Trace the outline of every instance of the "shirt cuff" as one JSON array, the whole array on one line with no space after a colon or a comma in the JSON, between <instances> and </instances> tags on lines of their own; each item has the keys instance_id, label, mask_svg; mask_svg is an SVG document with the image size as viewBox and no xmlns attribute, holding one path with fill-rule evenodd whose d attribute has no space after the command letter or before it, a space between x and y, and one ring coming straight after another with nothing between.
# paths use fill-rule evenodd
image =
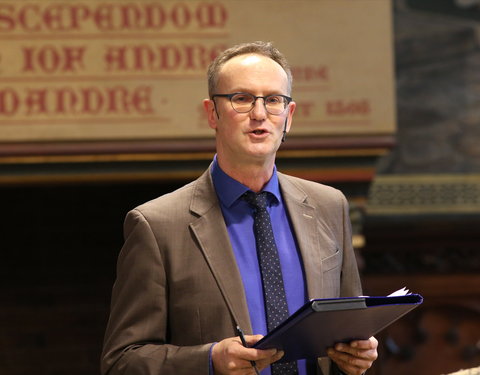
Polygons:
<instances>
[{"instance_id":1,"label":"shirt cuff","mask_svg":"<svg viewBox=\"0 0 480 375\"><path fill-rule=\"evenodd\" d=\"M209 375L214 375L213 365L212 358L212 353L213 347L218 343L216 342L211 345L209 353Z\"/></svg>"}]
</instances>

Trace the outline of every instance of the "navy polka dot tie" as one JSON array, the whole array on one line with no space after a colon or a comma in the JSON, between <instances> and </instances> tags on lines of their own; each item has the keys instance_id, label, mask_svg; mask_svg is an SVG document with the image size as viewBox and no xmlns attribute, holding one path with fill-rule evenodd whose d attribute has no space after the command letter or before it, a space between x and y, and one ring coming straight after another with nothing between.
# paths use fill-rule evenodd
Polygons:
<instances>
[{"instance_id":1,"label":"navy polka dot tie","mask_svg":"<svg viewBox=\"0 0 480 375\"><path fill-rule=\"evenodd\" d=\"M262 192L258 194L250 191L245 193L244 198L248 203L254 207L254 231L258 256L262 279L267 321L267 328L269 332L276 327L289 316L288 306L286 299L280 262L271 224L270 216L267 210L267 198L268 192ZM287 363L275 363L271 365L272 375L291 375L298 374L296 362L289 362Z\"/></svg>"}]
</instances>

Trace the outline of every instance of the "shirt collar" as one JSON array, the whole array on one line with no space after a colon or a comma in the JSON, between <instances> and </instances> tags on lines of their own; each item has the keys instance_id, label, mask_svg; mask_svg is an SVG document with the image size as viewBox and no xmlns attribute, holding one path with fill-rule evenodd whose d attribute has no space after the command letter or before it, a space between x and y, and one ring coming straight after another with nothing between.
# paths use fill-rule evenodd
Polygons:
<instances>
[{"instance_id":1,"label":"shirt collar","mask_svg":"<svg viewBox=\"0 0 480 375\"><path fill-rule=\"evenodd\" d=\"M243 195L243 194L250 189L225 173L218 164L217 157L215 154L211 169L211 175L216 192L219 199L224 206L229 207ZM262 191L266 191L272 194L275 198L275 202L280 202L281 198L276 166L274 168L272 176L265 186Z\"/></svg>"}]
</instances>

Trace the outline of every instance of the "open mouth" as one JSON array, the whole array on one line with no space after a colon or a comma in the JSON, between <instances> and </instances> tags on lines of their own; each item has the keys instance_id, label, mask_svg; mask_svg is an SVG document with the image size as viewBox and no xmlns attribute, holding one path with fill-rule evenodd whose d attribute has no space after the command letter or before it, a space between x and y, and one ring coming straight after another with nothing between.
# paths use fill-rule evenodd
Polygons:
<instances>
[{"instance_id":1,"label":"open mouth","mask_svg":"<svg viewBox=\"0 0 480 375\"><path fill-rule=\"evenodd\" d=\"M252 131L253 134L257 135L261 135L265 133L267 133L263 130L260 129Z\"/></svg>"}]
</instances>

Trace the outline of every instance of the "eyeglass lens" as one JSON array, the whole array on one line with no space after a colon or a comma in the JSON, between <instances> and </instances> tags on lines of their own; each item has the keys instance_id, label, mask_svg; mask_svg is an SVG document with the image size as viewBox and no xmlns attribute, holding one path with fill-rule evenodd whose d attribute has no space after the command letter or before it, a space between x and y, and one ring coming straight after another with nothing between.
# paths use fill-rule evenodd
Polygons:
<instances>
[{"instance_id":1,"label":"eyeglass lens","mask_svg":"<svg viewBox=\"0 0 480 375\"><path fill-rule=\"evenodd\" d=\"M249 112L255 105L256 99L260 99L262 97L256 97L250 94L246 93L239 93L231 96L231 103L234 110L241 113ZM271 114L281 114L285 109L288 103L286 98L280 95L270 95L263 98L264 105L267 111Z\"/></svg>"}]
</instances>

